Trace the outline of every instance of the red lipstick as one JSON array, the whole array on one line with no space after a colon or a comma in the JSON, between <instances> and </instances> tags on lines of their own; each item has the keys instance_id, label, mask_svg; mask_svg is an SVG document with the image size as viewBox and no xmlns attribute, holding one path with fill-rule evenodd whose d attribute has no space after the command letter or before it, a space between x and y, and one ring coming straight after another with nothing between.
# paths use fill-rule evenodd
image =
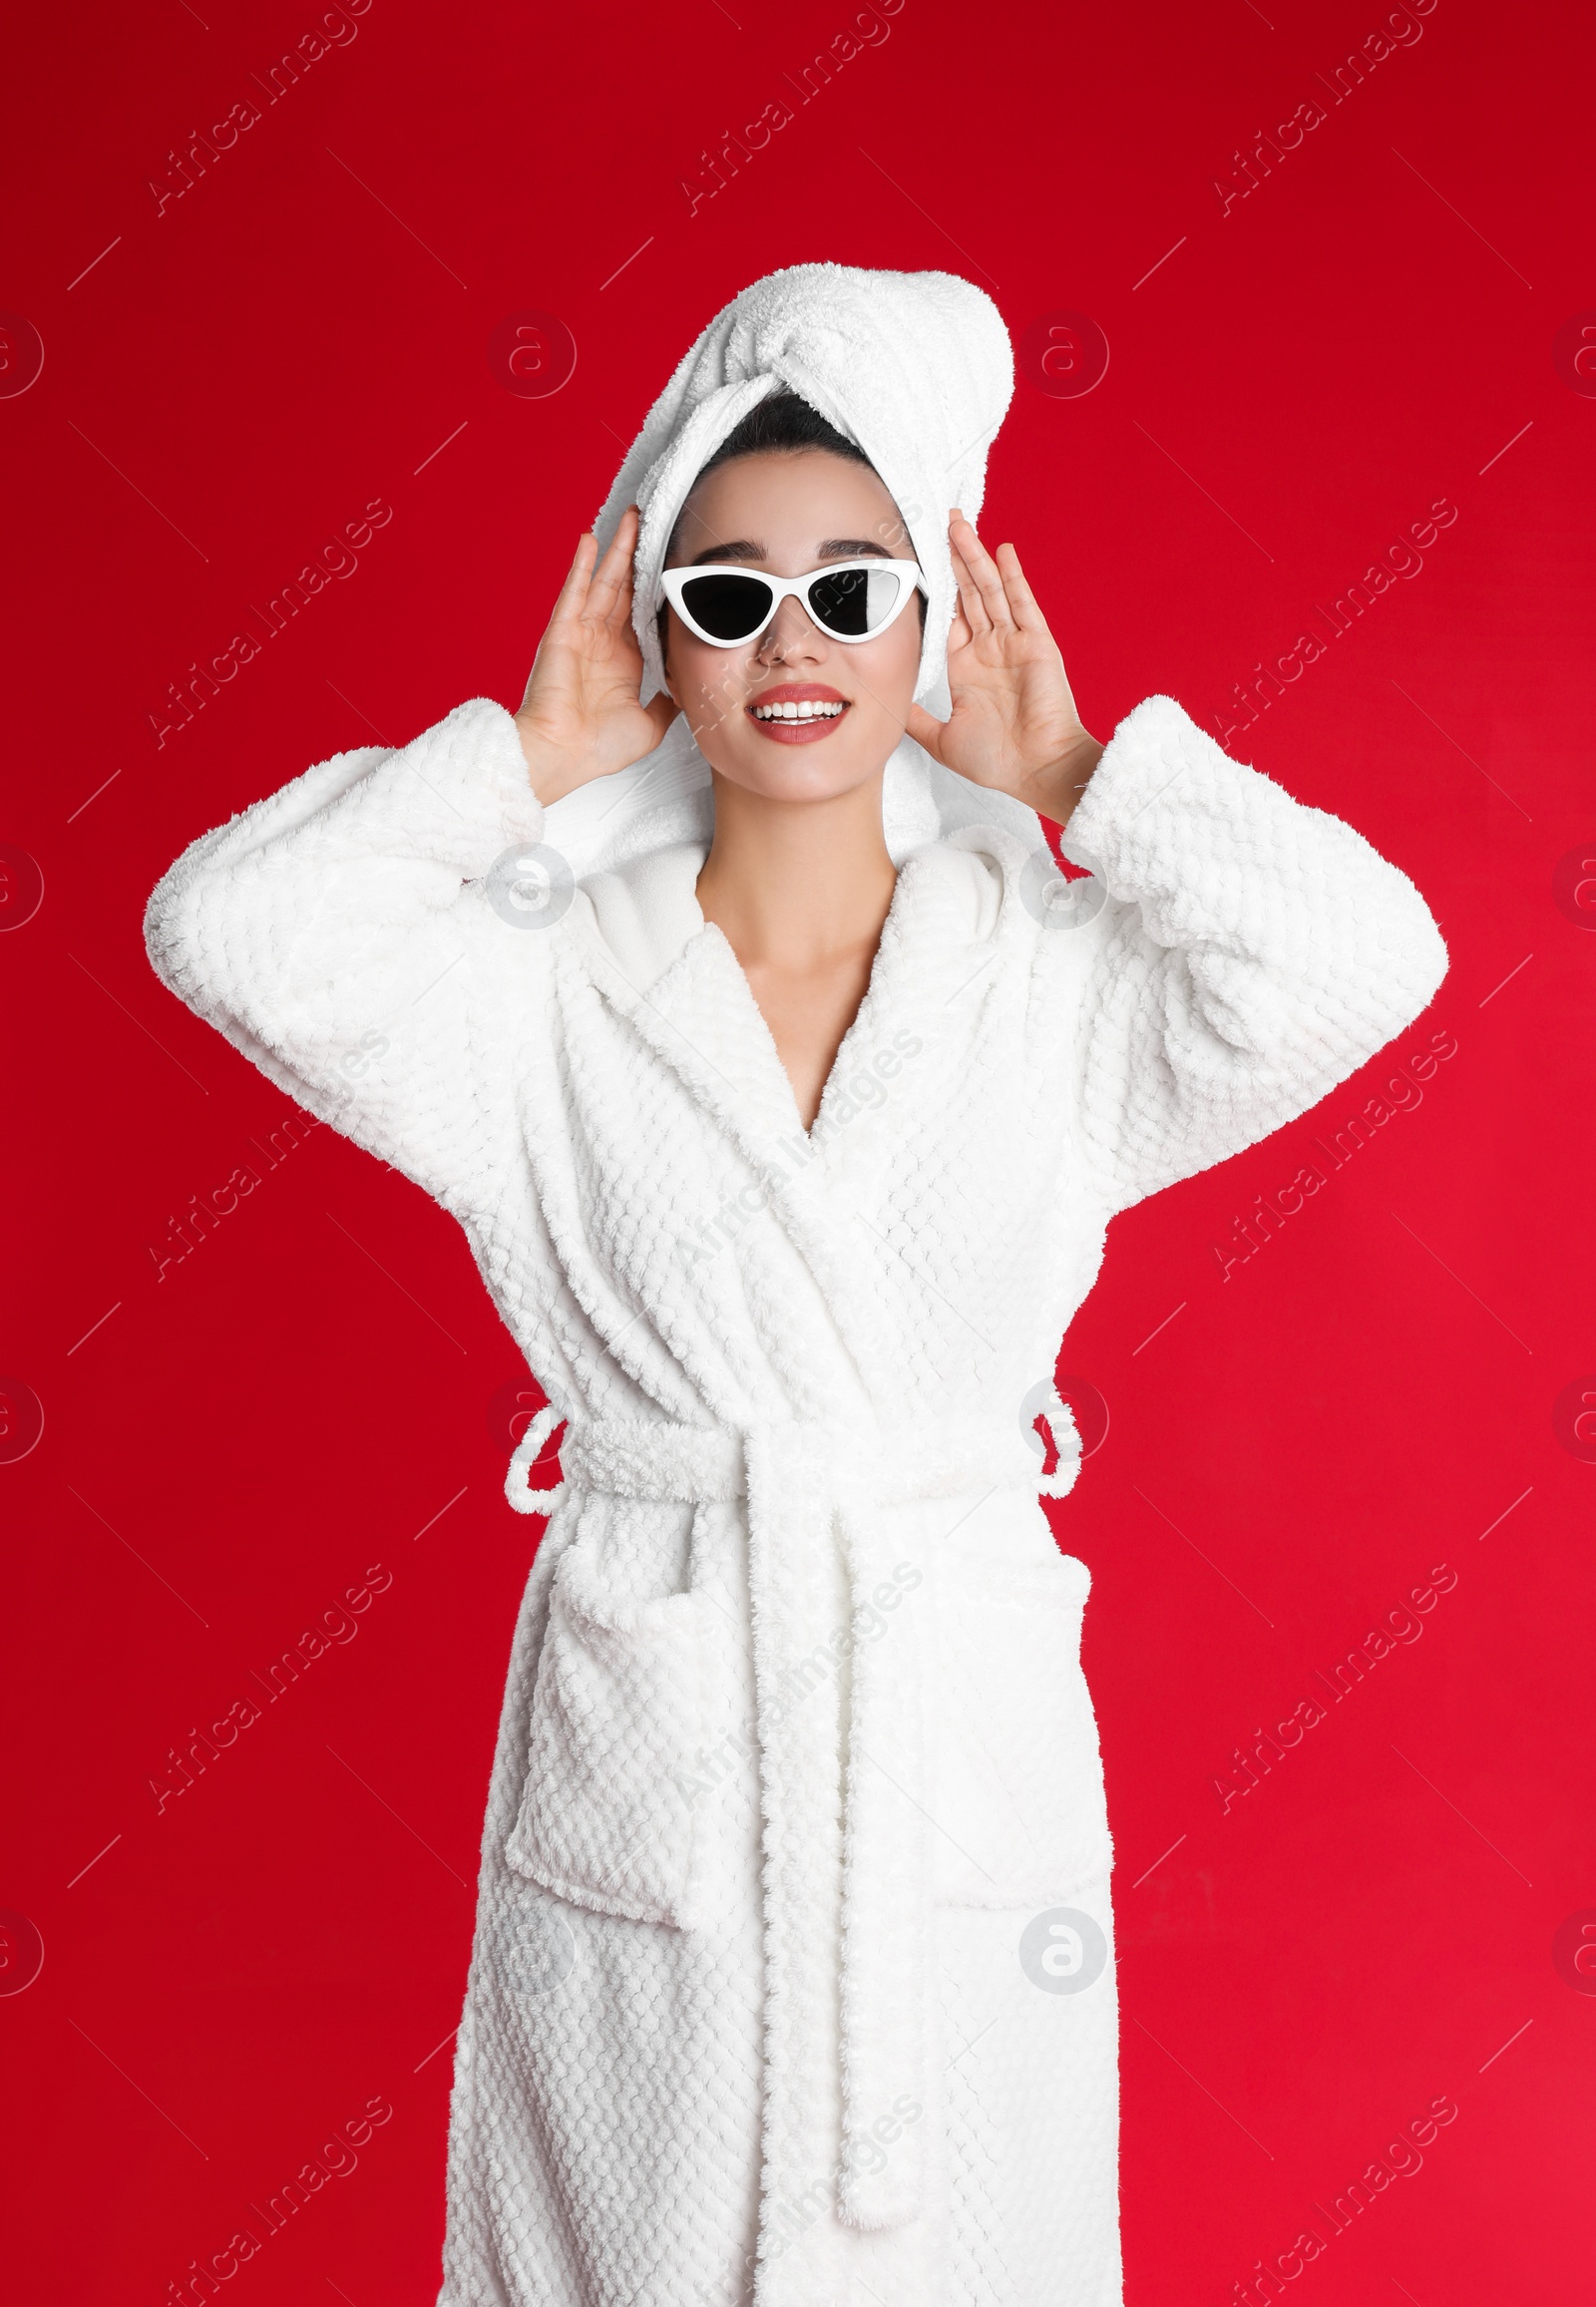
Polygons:
<instances>
[{"instance_id":1,"label":"red lipstick","mask_svg":"<svg viewBox=\"0 0 1596 2307\"><path fill-rule=\"evenodd\" d=\"M822 740L840 725L852 703L833 687L823 683L791 682L772 685L749 699L743 710L761 735L783 745L808 744Z\"/></svg>"}]
</instances>

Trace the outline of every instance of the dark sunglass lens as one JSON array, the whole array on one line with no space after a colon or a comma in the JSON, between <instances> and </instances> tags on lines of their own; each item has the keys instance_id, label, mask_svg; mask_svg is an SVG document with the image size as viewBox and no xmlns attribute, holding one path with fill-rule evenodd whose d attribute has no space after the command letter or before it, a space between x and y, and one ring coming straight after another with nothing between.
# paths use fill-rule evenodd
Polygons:
<instances>
[{"instance_id":1,"label":"dark sunglass lens","mask_svg":"<svg viewBox=\"0 0 1596 2307\"><path fill-rule=\"evenodd\" d=\"M866 635L878 629L890 615L899 597L901 579L889 570L842 570L817 579L810 596L820 622L833 632L846 635Z\"/></svg>"},{"instance_id":2,"label":"dark sunglass lens","mask_svg":"<svg viewBox=\"0 0 1596 2307\"><path fill-rule=\"evenodd\" d=\"M716 639L729 642L749 637L759 629L771 606L771 588L757 577L720 574L691 578L681 589L685 605L696 624Z\"/></svg>"}]
</instances>

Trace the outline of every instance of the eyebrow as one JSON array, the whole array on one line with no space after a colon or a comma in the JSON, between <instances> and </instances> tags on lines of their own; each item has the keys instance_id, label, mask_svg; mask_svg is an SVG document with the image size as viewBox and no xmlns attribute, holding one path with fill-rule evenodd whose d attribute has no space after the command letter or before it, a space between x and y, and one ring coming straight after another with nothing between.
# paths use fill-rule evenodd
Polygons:
<instances>
[{"instance_id":1,"label":"eyebrow","mask_svg":"<svg viewBox=\"0 0 1596 2307\"><path fill-rule=\"evenodd\" d=\"M767 558L766 548L751 540L737 540L709 547L692 558L685 566L693 567L737 560L762 561ZM820 560L842 558L855 559L872 556L888 559L895 558L878 542L861 539L826 539L819 545L818 552Z\"/></svg>"}]
</instances>

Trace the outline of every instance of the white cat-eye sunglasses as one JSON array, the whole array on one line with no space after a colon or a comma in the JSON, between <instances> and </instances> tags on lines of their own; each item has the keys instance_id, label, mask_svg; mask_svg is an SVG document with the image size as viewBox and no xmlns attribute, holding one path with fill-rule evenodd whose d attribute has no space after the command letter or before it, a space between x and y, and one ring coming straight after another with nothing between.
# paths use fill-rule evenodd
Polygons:
<instances>
[{"instance_id":1,"label":"white cat-eye sunglasses","mask_svg":"<svg viewBox=\"0 0 1596 2307\"><path fill-rule=\"evenodd\" d=\"M764 633L785 597L798 597L814 624L828 636L851 645L877 638L896 620L917 587L930 594L924 575L915 561L874 557L832 564L792 579L767 576L738 565L708 565L664 571L659 577L661 591L691 632L718 648L744 645Z\"/></svg>"}]
</instances>

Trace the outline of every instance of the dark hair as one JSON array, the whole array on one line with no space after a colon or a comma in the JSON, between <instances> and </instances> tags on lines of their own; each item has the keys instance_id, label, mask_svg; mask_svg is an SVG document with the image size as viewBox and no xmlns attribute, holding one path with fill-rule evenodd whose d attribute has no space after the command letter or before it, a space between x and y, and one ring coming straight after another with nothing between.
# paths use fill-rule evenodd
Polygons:
<instances>
[{"instance_id":1,"label":"dark hair","mask_svg":"<svg viewBox=\"0 0 1596 2307\"><path fill-rule=\"evenodd\" d=\"M876 470L867 455L794 391L784 386L761 401L738 423L700 468L691 489L718 467L741 456L819 449ZM658 610L659 645L663 657L667 628L668 603ZM925 626L927 606L925 593L917 590L916 598L922 632ZM678 516L663 558L669 561L682 515Z\"/></svg>"},{"instance_id":2,"label":"dark hair","mask_svg":"<svg viewBox=\"0 0 1596 2307\"><path fill-rule=\"evenodd\" d=\"M739 456L772 451L822 450L869 466L870 461L863 451L790 388L781 388L754 406L701 467L693 485L718 466Z\"/></svg>"}]
</instances>

